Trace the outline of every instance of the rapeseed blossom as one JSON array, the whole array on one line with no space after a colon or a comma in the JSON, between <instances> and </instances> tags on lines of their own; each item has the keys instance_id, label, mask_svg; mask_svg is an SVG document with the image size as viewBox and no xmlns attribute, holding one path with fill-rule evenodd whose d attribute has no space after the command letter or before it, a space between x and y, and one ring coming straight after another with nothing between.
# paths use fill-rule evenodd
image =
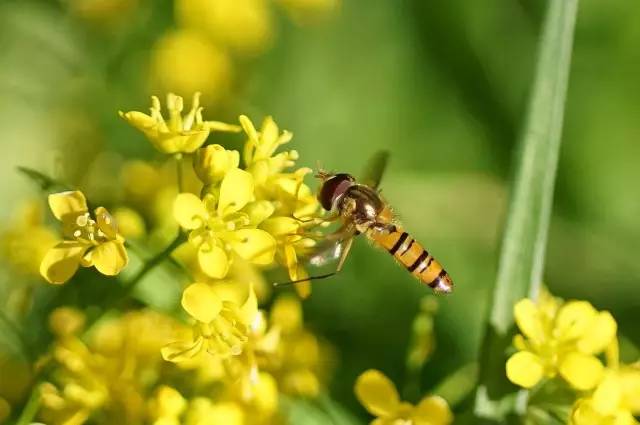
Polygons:
<instances>
[{"instance_id":1,"label":"rapeseed blossom","mask_svg":"<svg viewBox=\"0 0 640 425\"><path fill-rule=\"evenodd\" d=\"M156 149L166 154L192 153L204 143L211 131L217 131L232 132L239 131L239 127L218 121L204 121L202 115L202 108L200 104L200 93L194 93L191 109L186 115L182 116L184 106L182 97L169 92L167 96L166 105L169 115L166 121L161 112L161 105L158 97L152 95L152 104L149 115L137 111L119 112L120 116L143 133Z\"/></svg>"},{"instance_id":2,"label":"rapeseed blossom","mask_svg":"<svg viewBox=\"0 0 640 425\"><path fill-rule=\"evenodd\" d=\"M636 425L640 423L633 417L640 414L640 362L630 365L620 364L618 350L618 343L615 339L607 349L607 367L603 374L603 378L591 393L585 394L577 400L573 407L569 421L569 425Z\"/></svg>"},{"instance_id":3,"label":"rapeseed blossom","mask_svg":"<svg viewBox=\"0 0 640 425\"><path fill-rule=\"evenodd\" d=\"M518 351L508 359L506 366L507 376L512 382L525 388L532 388L544 378L552 378L559 375L573 387L578 390L589 390L595 387L603 377L604 367L598 357L615 338L617 326L615 321L609 312L596 310L591 304L585 301L574 301L562 302L544 292L537 303L529 299L520 300L514 307L515 320L522 333L514 337L514 345Z\"/></svg>"},{"instance_id":4,"label":"rapeseed blossom","mask_svg":"<svg viewBox=\"0 0 640 425\"><path fill-rule=\"evenodd\" d=\"M124 238L119 234L116 222L105 208L99 207L95 210L93 218L89 213L86 200L81 191L69 191L49 195L49 205L55 217L62 222L64 240L49 250L43 259L40 268L41 275L49 282L56 284L64 283L74 275L79 266L88 267L95 266L100 273L111 276L118 274L128 263L128 257L124 244Z\"/></svg>"},{"instance_id":5,"label":"rapeseed blossom","mask_svg":"<svg viewBox=\"0 0 640 425\"><path fill-rule=\"evenodd\" d=\"M383 374L379 371L371 369L362 373L358 378L355 385L355 393L360 402L372 415L377 416L370 425L393 425L397 424L418 425L447 425L453 421L453 416L446 401L438 396L426 396L416 405L401 401L395 385Z\"/></svg>"}]
</instances>

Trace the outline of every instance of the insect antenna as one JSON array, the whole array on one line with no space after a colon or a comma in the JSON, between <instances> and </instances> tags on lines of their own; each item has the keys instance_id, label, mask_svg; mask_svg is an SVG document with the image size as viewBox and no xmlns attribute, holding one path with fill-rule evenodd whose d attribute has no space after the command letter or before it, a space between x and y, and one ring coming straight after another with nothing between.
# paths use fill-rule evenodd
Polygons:
<instances>
[{"instance_id":1,"label":"insect antenna","mask_svg":"<svg viewBox=\"0 0 640 425\"><path fill-rule=\"evenodd\" d=\"M314 280L319 280L323 279L328 278L337 274L337 272L332 272L327 274L312 276L306 278L295 280L284 282L277 282L273 283L273 286L276 287L286 286L298 283Z\"/></svg>"}]
</instances>

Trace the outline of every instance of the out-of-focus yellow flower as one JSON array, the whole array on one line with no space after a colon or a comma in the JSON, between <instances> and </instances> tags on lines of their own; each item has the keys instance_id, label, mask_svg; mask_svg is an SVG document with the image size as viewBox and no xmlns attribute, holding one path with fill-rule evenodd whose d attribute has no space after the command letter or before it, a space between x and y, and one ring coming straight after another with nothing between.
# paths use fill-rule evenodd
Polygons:
<instances>
[{"instance_id":1,"label":"out-of-focus yellow flower","mask_svg":"<svg viewBox=\"0 0 640 425\"><path fill-rule=\"evenodd\" d=\"M227 150L219 144L213 144L197 150L194 160L194 169L200 180L206 185L210 185L222 180L229 171L239 167L239 152L234 150Z\"/></svg>"},{"instance_id":2,"label":"out-of-focus yellow flower","mask_svg":"<svg viewBox=\"0 0 640 425\"><path fill-rule=\"evenodd\" d=\"M176 8L176 16L178 23L185 27L195 29L209 35L220 45L228 48L236 53L247 56L252 56L262 53L270 46L274 27L269 6L266 0L219 0L215 1L201 0L177 0L175 4Z\"/></svg>"},{"instance_id":3,"label":"out-of-focus yellow flower","mask_svg":"<svg viewBox=\"0 0 640 425\"><path fill-rule=\"evenodd\" d=\"M215 106L221 103L228 95L231 89L233 77L233 69L231 61L225 50L216 45L202 33L188 29L179 29L165 33L154 45L151 55L150 70L152 86L163 92L173 92L183 96L189 96L197 91L204 91L207 106Z\"/></svg>"},{"instance_id":4,"label":"out-of-focus yellow flower","mask_svg":"<svg viewBox=\"0 0 640 425\"><path fill-rule=\"evenodd\" d=\"M220 282L215 284L194 283L185 289L182 299L182 306L189 315L195 319L196 323L193 329L193 335L190 340L173 342L162 348L162 356L165 360L173 362L180 362L194 357L204 352L223 358L240 354L248 338L248 327L257 312L257 300L251 287L235 282Z\"/></svg>"},{"instance_id":5,"label":"out-of-focus yellow flower","mask_svg":"<svg viewBox=\"0 0 640 425\"><path fill-rule=\"evenodd\" d=\"M153 388L159 378L163 364L158 352L165 341L173 337L176 326L173 320L156 312L143 310L98 322L89 335L87 342L67 333L61 334L52 349L50 381L40 387L42 406L39 416L42 422L53 425L83 424L98 412L102 423L141 423L146 414L145 402L149 388Z\"/></svg>"},{"instance_id":6,"label":"out-of-focus yellow flower","mask_svg":"<svg viewBox=\"0 0 640 425\"><path fill-rule=\"evenodd\" d=\"M66 2L71 13L95 27L102 29L110 29L120 23L127 17L131 15L137 8L139 4L139 0L71 0Z\"/></svg>"},{"instance_id":7,"label":"out-of-focus yellow flower","mask_svg":"<svg viewBox=\"0 0 640 425\"><path fill-rule=\"evenodd\" d=\"M370 369L359 376L355 385L355 393L361 404L373 415L378 417L370 423L374 425L393 425L397 424L428 425L443 425L450 424L453 420L453 416L446 401L438 396L426 396L415 406L407 402L402 402L394 385L385 375L376 370Z\"/></svg>"},{"instance_id":8,"label":"out-of-focus yellow flower","mask_svg":"<svg viewBox=\"0 0 640 425\"><path fill-rule=\"evenodd\" d=\"M251 175L244 170L231 169L222 180L219 190L219 196L209 193L202 200L193 194L181 193L174 202L174 216L182 228L190 231L189 241L198 247L198 259L203 271L212 278L224 278L228 272L231 258L231 252L255 264L270 264L273 260L276 243L273 237L267 232L255 227L273 212L268 203L260 202L251 202L254 196L253 189L253 181Z\"/></svg>"},{"instance_id":9,"label":"out-of-focus yellow flower","mask_svg":"<svg viewBox=\"0 0 640 425\"><path fill-rule=\"evenodd\" d=\"M69 307L59 307L52 312L49 316L49 326L52 331L57 337L62 338L72 336L77 334L84 328L85 320L85 315L77 309Z\"/></svg>"},{"instance_id":10,"label":"out-of-focus yellow flower","mask_svg":"<svg viewBox=\"0 0 640 425\"><path fill-rule=\"evenodd\" d=\"M6 260L15 272L29 276L38 276L42 260L51 247L57 242L55 234L44 225L44 217L42 205L38 202L30 201L24 204L16 213L14 218L3 230L0 236L0 251L2 258Z\"/></svg>"},{"instance_id":11,"label":"out-of-focus yellow flower","mask_svg":"<svg viewBox=\"0 0 640 425\"><path fill-rule=\"evenodd\" d=\"M245 425L245 415L242 406L234 402L224 402L214 403L209 398L199 397L192 400L189 406L186 416L185 425L217 425L221 424L230 425Z\"/></svg>"},{"instance_id":12,"label":"out-of-focus yellow flower","mask_svg":"<svg viewBox=\"0 0 640 425\"><path fill-rule=\"evenodd\" d=\"M610 313L605 311L599 312L589 303L584 301L571 301L561 304L548 293L543 293L537 304L529 299L520 300L514 307L515 320L522 333L514 338L514 345L519 351L510 357L506 365L507 376L514 383L526 388L534 387L544 377L551 378L558 374L577 390L588 390L594 388L603 376L603 366L596 356L604 350L615 337L617 325Z\"/></svg>"},{"instance_id":13,"label":"out-of-focus yellow flower","mask_svg":"<svg viewBox=\"0 0 640 425\"><path fill-rule=\"evenodd\" d=\"M133 209L125 207L117 207L113 213L113 217L118 224L119 232L124 237L128 239L138 239L142 237L146 234L146 227L143 219L141 215Z\"/></svg>"},{"instance_id":14,"label":"out-of-focus yellow flower","mask_svg":"<svg viewBox=\"0 0 640 425\"><path fill-rule=\"evenodd\" d=\"M284 7L294 22L295 22L301 25L311 24L325 20L335 13L340 8L340 0L277 0L278 3Z\"/></svg>"},{"instance_id":15,"label":"out-of-focus yellow flower","mask_svg":"<svg viewBox=\"0 0 640 425\"><path fill-rule=\"evenodd\" d=\"M151 116L137 111L118 113L133 126L142 132L147 138L159 151L167 154L192 153L204 143L211 131L221 131L232 132L239 131L239 127L217 121L204 121L202 115L202 107L200 107L200 93L196 92L193 97L192 108L183 118L182 114L183 108L183 98L172 93L168 94L166 103L169 114L167 122L162 116L160 101L156 96L152 96Z\"/></svg>"},{"instance_id":16,"label":"out-of-focus yellow flower","mask_svg":"<svg viewBox=\"0 0 640 425\"><path fill-rule=\"evenodd\" d=\"M155 394L149 403L149 408L150 417L153 418L153 425L180 425L181 423L180 417L187 407L187 402L179 392L173 388L165 385L162 385L157 389Z\"/></svg>"},{"instance_id":17,"label":"out-of-focus yellow flower","mask_svg":"<svg viewBox=\"0 0 640 425\"><path fill-rule=\"evenodd\" d=\"M90 216L84 195L78 191L69 191L49 195L49 205L55 217L62 222L64 240L49 250L43 259L40 268L40 273L48 282L56 284L64 283L74 275L80 265L84 267L95 267L100 273L111 276L118 274L128 264L128 256L124 246L124 239L118 233L116 222L106 209L100 206L94 212L95 219Z\"/></svg>"}]
</instances>

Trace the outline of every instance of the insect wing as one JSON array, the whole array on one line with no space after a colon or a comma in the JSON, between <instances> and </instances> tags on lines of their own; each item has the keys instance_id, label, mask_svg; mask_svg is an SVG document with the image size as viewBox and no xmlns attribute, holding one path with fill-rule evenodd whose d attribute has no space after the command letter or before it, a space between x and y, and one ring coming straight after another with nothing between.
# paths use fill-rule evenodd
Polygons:
<instances>
[{"instance_id":1,"label":"insect wing","mask_svg":"<svg viewBox=\"0 0 640 425\"><path fill-rule=\"evenodd\" d=\"M316 267L321 267L334 262L338 260L342 254L344 246L346 240L337 240L335 241L327 242L317 249L316 252L311 255L308 260L309 264Z\"/></svg>"},{"instance_id":2,"label":"insect wing","mask_svg":"<svg viewBox=\"0 0 640 425\"><path fill-rule=\"evenodd\" d=\"M362 176L361 183L376 189L379 185L389 160L389 151L385 150L382 150L377 152L371 157L366 166L365 171Z\"/></svg>"}]
</instances>

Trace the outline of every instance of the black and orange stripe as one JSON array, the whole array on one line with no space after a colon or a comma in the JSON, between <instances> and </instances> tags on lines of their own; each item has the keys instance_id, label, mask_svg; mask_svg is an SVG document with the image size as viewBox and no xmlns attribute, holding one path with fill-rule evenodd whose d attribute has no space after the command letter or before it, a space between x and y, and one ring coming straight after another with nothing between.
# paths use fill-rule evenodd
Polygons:
<instances>
[{"instance_id":1,"label":"black and orange stripe","mask_svg":"<svg viewBox=\"0 0 640 425\"><path fill-rule=\"evenodd\" d=\"M425 250L418 242L402 229L391 225L386 231L371 230L367 235L377 244L384 248L402 265L422 282L428 285L437 292L451 292L453 285L450 277L438 261Z\"/></svg>"}]
</instances>

